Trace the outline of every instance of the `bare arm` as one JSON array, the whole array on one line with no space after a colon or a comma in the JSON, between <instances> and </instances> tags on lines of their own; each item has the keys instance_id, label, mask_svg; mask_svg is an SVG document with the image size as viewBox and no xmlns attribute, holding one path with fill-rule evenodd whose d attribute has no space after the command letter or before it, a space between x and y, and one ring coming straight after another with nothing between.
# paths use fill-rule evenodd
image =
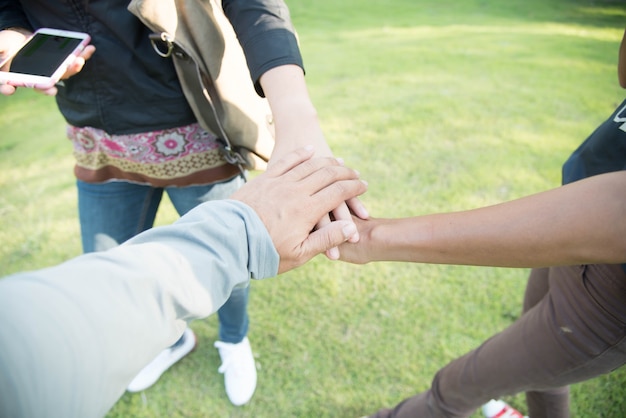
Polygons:
<instances>
[{"instance_id":1,"label":"bare arm","mask_svg":"<svg viewBox=\"0 0 626 418\"><path fill-rule=\"evenodd\" d=\"M429 263L515 267L527 267L595 263L626 263L626 170L596 176L541 193L497 205L466 211L398 219L371 219L367 221L356 220L361 238L358 244L345 244L340 247L342 260L357 263L386 260Z\"/></svg>"},{"instance_id":2,"label":"bare arm","mask_svg":"<svg viewBox=\"0 0 626 418\"><path fill-rule=\"evenodd\" d=\"M331 157L332 152L326 141L318 119L316 110L309 96L304 75L304 67L295 30L291 21L289 9L283 0L224 0L222 4L226 15L231 23L243 48L255 87L259 93L267 97L274 119L276 142L269 164L271 166L288 152L306 145L313 145L317 157ZM347 220L351 218L350 209L357 216L365 219L368 215L367 211L356 197L339 205L331 211L334 219ZM318 227L323 227L331 222L331 217L326 215L318 222ZM332 249L326 254L331 258L338 258L337 249ZM351 241L357 241L359 236L355 236Z\"/></svg>"},{"instance_id":3,"label":"bare arm","mask_svg":"<svg viewBox=\"0 0 626 418\"><path fill-rule=\"evenodd\" d=\"M282 65L269 70L261 76L260 82L270 105L275 123L276 142L269 166L289 152L309 144L314 147L316 156L329 157L332 153L323 134L314 105L310 99L305 81L303 69L296 65ZM346 201L347 205L341 204L332 211L336 219L349 220L351 216L348 207L359 217L364 219L368 217L368 213L360 201L356 197ZM327 225L330 221L330 217L326 216L319 223L320 227ZM331 252L328 257L335 258L339 255L335 252ZM352 241L357 241L359 236L355 236Z\"/></svg>"},{"instance_id":4,"label":"bare arm","mask_svg":"<svg viewBox=\"0 0 626 418\"><path fill-rule=\"evenodd\" d=\"M261 76L260 82L271 107L275 123L276 135L276 144L272 158L272 162L276 161L288 152L306 145L313 145L317 156L332 156L332 152L327 144L319 122L317 112L310 98L302 69L295 65L283 65L269 70Z\"/></svg>"}]
</instances>

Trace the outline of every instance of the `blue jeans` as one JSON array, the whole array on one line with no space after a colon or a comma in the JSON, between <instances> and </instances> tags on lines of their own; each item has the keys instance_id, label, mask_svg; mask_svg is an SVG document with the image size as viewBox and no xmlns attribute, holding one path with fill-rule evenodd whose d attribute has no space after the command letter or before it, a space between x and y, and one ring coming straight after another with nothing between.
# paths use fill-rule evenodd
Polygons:
<instances>
[{"instance_id":1,"label":"blue jeans","mask_svg":"<svg viewBox=\"0 0 626 418\"><path fill-rule=\"evenodd\" d=\"M114 181L103 183L87 183L77 180L78 196L78 206L83 252L91 252L105 250L123 242L145 230L152 228L164 191L167 193L177 212L181 216L202 202L227 198L243 185L244 181L241 175L224 182L199 186L159 188L122 181ZM247 334L249 321L247 311L249 287L235 288L226 302L218 311L220 340L229 343L240 343Z\"/></svg>"}]
</instances>

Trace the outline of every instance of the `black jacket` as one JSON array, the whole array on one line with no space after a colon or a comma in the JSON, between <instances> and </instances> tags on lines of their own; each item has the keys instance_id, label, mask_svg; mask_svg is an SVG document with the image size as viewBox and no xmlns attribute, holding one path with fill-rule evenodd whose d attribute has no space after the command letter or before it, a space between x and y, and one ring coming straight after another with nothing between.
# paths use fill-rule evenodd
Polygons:
<instances>
[{"instance_id":1,"label":"black jacket","mask_svg":"<svg viewBox=\"0 0 626 418\"><path fill-rule=\"evenodd\" d=\"M0 29L19 27L34 29L45 27L86 32L90 34L96 52L80 73L65 81L65 87L60 87L56 98L60 111L70 124L81 127L88 126L105 130L110 134L131 134L175 127L195 122L195 118L184 97L171 62L155 53L147 35L151 33L137 18L127 11L128 0L0 0ZM281 0L222 0L223 7L237 34L245 53L252 78L258 88L258 80L263 73L276 66L287 64L303 65L287 7Z\"/></svg>"}]
</instances>

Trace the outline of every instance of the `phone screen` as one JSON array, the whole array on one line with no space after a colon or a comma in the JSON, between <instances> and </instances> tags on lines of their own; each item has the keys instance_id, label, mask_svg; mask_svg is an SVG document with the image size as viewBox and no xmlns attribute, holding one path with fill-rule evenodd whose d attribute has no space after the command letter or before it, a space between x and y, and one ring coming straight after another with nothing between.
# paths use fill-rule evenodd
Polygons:
<instances>
[{"instance_id":1,"label":"phone screen","mask_svg":"<svg viewBox=\"0 0 626 418\"><path fill-rule=\"evenodd\" d=\"M11 72L49 77L53 75L55 71L81 42L81 39L41 33L36 33L33 37L13 58L10 66Z\"/></svg>"}]
</instances>

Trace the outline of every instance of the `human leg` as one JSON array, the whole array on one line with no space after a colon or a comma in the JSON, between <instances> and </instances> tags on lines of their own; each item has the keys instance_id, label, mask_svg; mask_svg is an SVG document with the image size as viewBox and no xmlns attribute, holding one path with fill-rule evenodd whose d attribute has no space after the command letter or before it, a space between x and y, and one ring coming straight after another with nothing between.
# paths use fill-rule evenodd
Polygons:
<instances>
[{"instance_id":1,"label":"human leg","mask_svg":"<svg viewBox=\"0 0 626 418\"><path fill-rule=\"evenodd\" d=\"M543 391L561 388L572 383L583 381L618 368L626 362L626 275L620 266L600 266L553 267L549 270L550 292L507 329L491 338L475 350L451 362L436 374L430 390L405 401L393 410L383 411L374 417L466 417L490 399L526 391ZM563 416L551 414L565 411L549 411L549 415L529 415L533 418L549 417L558 418Z\"/></svg>"},{"instance_id":2,"label":"human leg","mask_svg":"<svg viewBox=\"0 0 626 418\"><path fill-rule=\"evenodd\" d=\"M247 335L249 323L247 308L249 297L249 286L234 287L229 299L218 309L219 329L219 341L215 341L215 346L219 351L222 363L218 371L224 374L226 392L231 402L235 405L242 405L248 402L254 393L256 386L257 378L255 362ZM226 199L244 184L244 179L240 176L228 180L210 185L179 188L168 188L167 192L174 206L181 216L196 206L206 201Z\"/></svg>"},{"instance_id":3,"label":"human leg","mask_svg":"<svg viewBox=\"0 0 626 418\"><path fill-rule=\"evenodd\" d=\"M176 343L164 350L142 369L128 386L127 390L131 392L143 391L155 384L163 373L196 348L197 342L195 335L192 330L188 328ZM180 216L185 214L201 203L210 200L218 200L227 198L244 183L238 178L210 185L166 188L169 197ZM241 287L235 287L226 303L218 312L224 311L224 306L231 308L226 322L220 321L220 325L226 324L225 330L234 329L233 333L238 333L234 338L238 338L237 342L241 342L247 334L248 320L247 311L248 285ZM254 379L253 392L256 384L256 374Z\"/></svg>"},{"instance_id":4,"label":"human leg","mask_svg":"<svg viewBox=\"0 0 626 418\"><path fill-rule=\"evenodd\" d=\"M244 182L240 175L236 177L222 182L209 185L197 186L178 188L173 187L165 189L180 217L201 203L213 200L219 200L226 199L242 186ZM220 340L229 343L238 343L242 341L247 334L249 321L247 313L247 308L249 293L249 287L243 288L236 288L227 301L218 311L218 315L220 327L219 332Z\"/></svg>"},{"instance_id":5,"label":"human leg","mask_svg":"<svg viewBox=\"0 0 626 418\"><path fill-rule=\"evenodd\" d=\"M549 292L549 278L550 268L533 268L530 272L527 282L525 292L523 304L523 312L525 313L540 302Z\"/></svg>"},{"instance_id":6,"label":"human leg","mask_svg":"<svg viewBox=\"0 0 626 418\"><path fill-rule=\"evenodd\" d=\"M570 321L573 325L561 326L561 330L569 344L565 346L568 356L576 367L571 367L556 378L549 390L527 392L529 412L532 417L569 417L569 392L567 384L578 382L609 372L623 365L626 357L624 329L626 322L626 277L620 265L590 265L566 268L559 267L550 269L550 293L562 295L569 300L569 305L577 308L563 313L561 322Z\"/></svg>"},{"instance_id":7,"label":"human leg","mask_svg":"<svg viewBox=\"0 0 626 418\"><path fill-rule=\"evenodd\" d=\"M102 251L114 247L153 226L156 215L163 193L163 189L124 181L116 181L94 184L82 182L77 180L81 234L84 252ZM187 329L182 335L177 342L159 354L154 360L141 370L129 384L126 390L133 392L144 390L153 385L168 368L194 349L196 345L195 336L191 330Z\"/></svg>"},{"instance_id":8,"label":"human leg","mask_svg":"<svg viewBox=\"0 0 626 418\"><path fill-rule=\"evenodd\" d=\"M102 183L87 183L77 180L78 206L83 251L87 253L109 249L152 227L162 195L162 189L123 181L114 181Z\"/></svg>"},{"instance_id":9,"label":"human leg","mask_svg":"<svg viewBox=\"0 0 626 418\"><path fill-rule=\"evenodd\" d=\"M545 416L544 411L551 411L549 416L560 417L569 417L569 386L563 387L540 391L527 391L525 395L528 408L528 415L534 417ZM550 268L537 268L531 270L528 280L525 293L523 307L525 313L543 299L549 293L549 282Z\"/></svg>"}]
</instances>

